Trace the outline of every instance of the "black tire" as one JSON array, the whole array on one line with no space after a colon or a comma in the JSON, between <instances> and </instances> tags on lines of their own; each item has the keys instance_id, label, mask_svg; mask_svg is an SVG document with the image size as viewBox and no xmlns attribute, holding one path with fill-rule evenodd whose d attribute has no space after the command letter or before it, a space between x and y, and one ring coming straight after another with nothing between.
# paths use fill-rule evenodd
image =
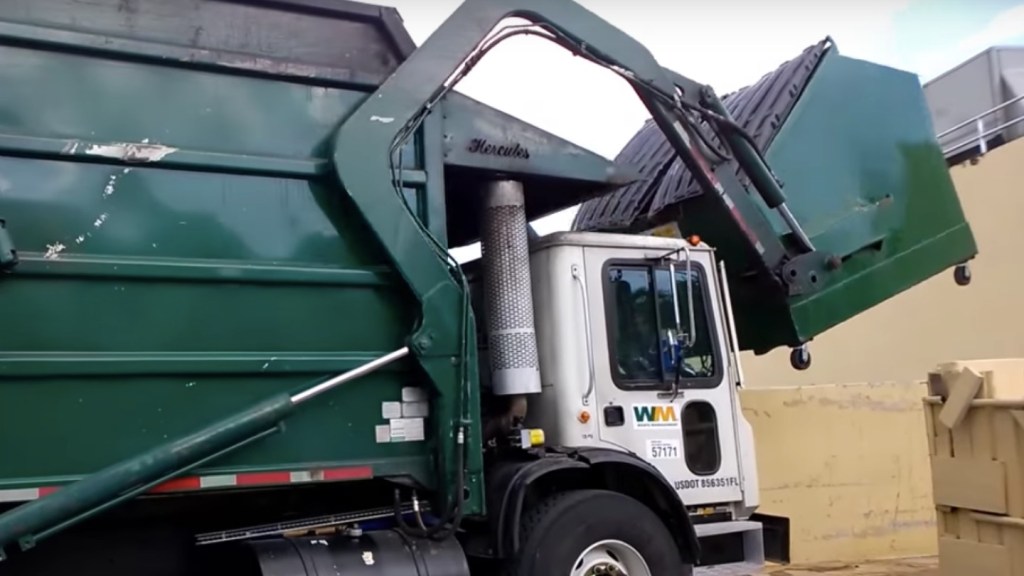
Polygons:
<instances>
[{"instance_id":1,"label":"black tire","mask_svg":"<svg viewBox=\"0 0 1024 576\"><path fill-rule=\"evenodd\" d=\"M634 548L645 561L652 576L690 576L693 568L683 562L675 540L666 526L654 512L637 500L615 492L600 490L579 490L556 495L539 503L524 516L520 529L521 547L517 558L507 566L506 576L569 576L579 556L591 545L606 540L617 540Z\"/></svg>"}]
</instances>

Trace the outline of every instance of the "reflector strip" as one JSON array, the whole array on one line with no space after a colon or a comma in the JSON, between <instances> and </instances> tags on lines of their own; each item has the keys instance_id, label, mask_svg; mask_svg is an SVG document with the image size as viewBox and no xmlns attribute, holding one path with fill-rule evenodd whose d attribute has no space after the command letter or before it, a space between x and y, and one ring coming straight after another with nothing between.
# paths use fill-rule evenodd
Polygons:
<instances>
[{"instance_id":1,"label":"reflector strip","mask_svg":"<svg viewBox=\"0 0 1024 576\"><path fill-rule=\"evenodd\" d=\"M217 488L285 485L294 483L331 482L368 479L373 478L373 470L370 466L290 471L256 472L236 474L197 476L189 476L173 479L154 488L148 493L157 494L175 493ZM10 489L0 489L0 503L9 502L21 502L39 499L60 489L60 485L32 488Z\"/></svg>"}]
</instances>

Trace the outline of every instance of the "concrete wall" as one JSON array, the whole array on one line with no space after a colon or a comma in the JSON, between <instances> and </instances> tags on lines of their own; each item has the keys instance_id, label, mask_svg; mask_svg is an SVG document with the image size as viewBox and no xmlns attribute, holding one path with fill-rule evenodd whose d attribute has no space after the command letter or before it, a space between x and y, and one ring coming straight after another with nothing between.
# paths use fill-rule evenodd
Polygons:
<instances>
[{"instance_id":1,"label":"concrete wall","mask_svg":"<svg viewBox=\"0 0 1024 576\"><path fill-rule=\"evenodd\" d=\"M921 400L925 393L924 383L910 384L856 384L744 390L741 395L744 414L754 428L761 488L761 512L790 518L791 558L794 563L854 562L872 559L935 555L937 548L927 440Z\"/></svg>"},{"instance_id":2,"label":"concrete wall","mask_svg":"<svg viewBox=\"0 0 1024 576\"><path fill-rule=\"evenodd\" d=\"M811 346L813 365L801 373L790 368L786 349L759 358L748 354L743 359L747 388L742 394L744 410L756 433L763 513L790 517L793 562L848 561L936 554L937 546L921 397L927 372L942 361L1024 356L1024 258L1024 139L1001 147L982 158L978 165L954 167L951 172L979 246L979 256L972 262L973 282L967 287L956 286L950 270L821 335Z\"/></svg>"},{"instance_id":3,"label":"concrete wall","mask_svg":"<svg viewBox=\"0 0 1024 576\"><path fill-rule=\"evenodd\" d=\"M972 263L973 283L963 288L954 283L951 271L935 277L822 334L811 343L812 367L800 373L790 368L787 350L777 350L761 357L746 354L742 359L748 387L781 386L855 382L906 381L923 380L929 368L942 361L1024 356L1024 297L1020 296L1024 281L1024 139L1001 147L982 158L978 165L954 167L951 172L979 247L979 255ZM985 328L965 332L964 325Z\"/></svg>"}]
</instances>

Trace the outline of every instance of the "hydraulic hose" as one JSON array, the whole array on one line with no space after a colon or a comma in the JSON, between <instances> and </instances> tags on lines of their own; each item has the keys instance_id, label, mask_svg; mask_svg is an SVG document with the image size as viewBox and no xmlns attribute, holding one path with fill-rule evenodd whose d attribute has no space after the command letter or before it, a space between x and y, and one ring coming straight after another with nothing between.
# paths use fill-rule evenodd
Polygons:
<instances>
[{"instance_id":1,"label":"hydraulic hose","mask_svg":"<svg viewBox=\"0 0 1024 576\"><path fill-rule=\"evenodd\" d=\"M457 471L455 497L452 508L447 518L441 520L436 524L425 529L411 526L405 521L401 508L401 500L400 489L396 488L394 492L394 513L397 524L402 532L412 537L429 538L437 540L442 540L457 532L464 515L463 505L465 485L465 446L463 428L460 427L458 434L459 438L456 465Z\"/></svg>"}]
</instances>

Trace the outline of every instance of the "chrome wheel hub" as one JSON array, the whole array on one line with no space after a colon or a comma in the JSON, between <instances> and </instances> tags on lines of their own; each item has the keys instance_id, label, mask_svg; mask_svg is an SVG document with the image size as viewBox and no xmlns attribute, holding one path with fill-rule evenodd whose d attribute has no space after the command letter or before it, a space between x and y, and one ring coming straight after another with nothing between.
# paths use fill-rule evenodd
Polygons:
<instances>
[{"instance_id":1,"label":"chrome wheel hub","mask_svg":"<svg viewBox=\"0 0 1024 576\"><path fill-rule=\"evenodd\" d=\"M626 543L616 540L604 540L591 545L580 554L573 566L570 576L652 576L644 559L636 549Z\"/></svg>"}]
</instances>

